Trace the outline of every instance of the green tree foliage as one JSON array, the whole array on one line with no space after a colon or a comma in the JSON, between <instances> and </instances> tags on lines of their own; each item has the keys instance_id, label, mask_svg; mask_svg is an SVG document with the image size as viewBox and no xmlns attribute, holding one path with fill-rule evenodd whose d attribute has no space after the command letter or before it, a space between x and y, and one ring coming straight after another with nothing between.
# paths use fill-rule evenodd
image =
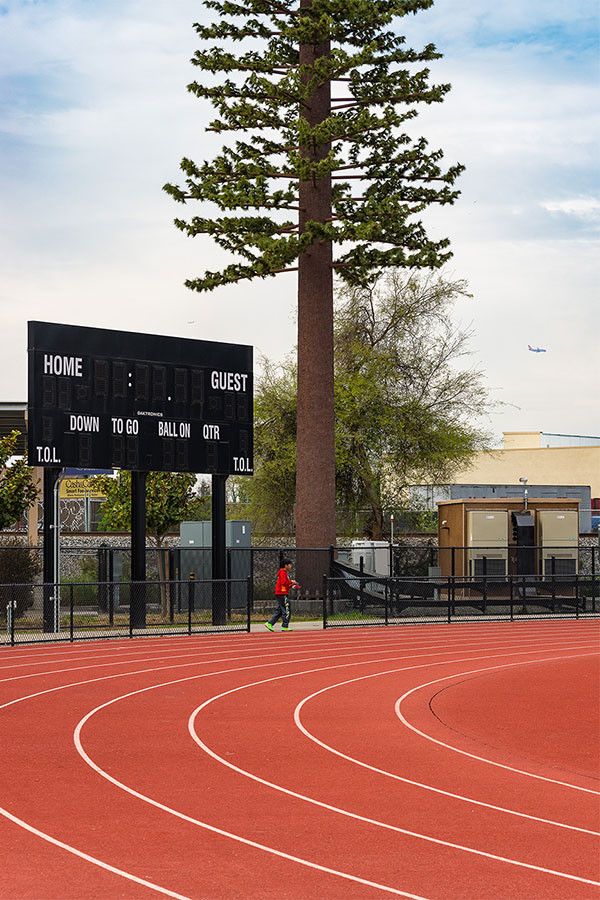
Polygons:
<instances>
[{"instance_id":1,"label":"green tree foliage","mask_svg":"<svg viewBox=\"0 0 600 900\"><path fill-rule=\"evenodd\" d=\"M206 498L200 498L194 491L196 479L194 474L183 473L149 472L146 481L146 528L148 536L154 540L156 547L161 548L167 533L177 527L181 521L206 517L210 505ZM107 498L102 507L101 517L102 526L108 530L129 530L131 526L131 472L122 471L116 479L110 476L96 476L91 480Z\"/></svg>"},{"instance_id":2,"label":"green tree foliage","mask_svg":"<svg viewBox=\"0 0 600 900\"><path fill-rule=\"evenodd\" d=\"M314 243L331 242L341 249L335 264L342 279L351 284L368 284L374 271L389 266L440 266L449 258L448 240L431 241L418 217L430 204L452 204L459 194L452 187L463 166L441 167L442 150L431 150L425 138L412 136L409 129L419 104L441 102L451 86L430 84L428 63L441 57L432 43L419 50L410 49L392 26L394 19L429 8L434 0L248 0L243 4L221 0L204 0L204 6L218 14L215 23L194 25L202 44L191 61L203 74L187 87L194 95L211 103L217 115L208 129L220 135L240 135L210 161L181 160L186 184L164 187L181 204L195 199L212 204L222 213L175 220L177 227L190 236L209 234L221 248L240 257L240 261L185 282L192 289L204 291L242 278L267 277L289 267ZM301 184L325 188L328 182L331 190L331 211L326 221L309 218L301 224L287 213L299 210ZM316 122L313 113L325 95L325 105ZM318 48L311 56L303 57L302 48Z\"/></svg>"},{"instance_id":3,"label":"green tree foliage","mask_svg":"<svg viewBox=\"0 0 600 900\"><path fill-rule=\"evenodd\" d=\"M0 530L8 528L18 521L35 502L37 495L37 487L33 480L33 469L28 466L24 458L15 459L9 464L9 460L15 455L20 432L13 430L10 434L0 439Z\"/></svg>"},{"instance_id":4,"label":"green tree foliage","mask_svg":"<svg viewBox=\"0 0 600 900\"><path fill-rule=\"evenodd\" d=\"M454 327L449 314L455 300L468 295L466 283L390 270L373 288L351 287L340 290L335 316L336 495L339 506L350 510L371 509L371 532L376 539L381 538L384 510L406 505L406 487L413 484L447 482L477 451L487 446L488 436L475 423L490 409L480 372L464 365L469 334ZM246 498L251 504L253 516L264 525L274 517L289 515L294 503L294 447L296 418L295 363L291 357L280 367L267 363L256 388L255 478L245 483Z\"/></svg>"}]
</instances>

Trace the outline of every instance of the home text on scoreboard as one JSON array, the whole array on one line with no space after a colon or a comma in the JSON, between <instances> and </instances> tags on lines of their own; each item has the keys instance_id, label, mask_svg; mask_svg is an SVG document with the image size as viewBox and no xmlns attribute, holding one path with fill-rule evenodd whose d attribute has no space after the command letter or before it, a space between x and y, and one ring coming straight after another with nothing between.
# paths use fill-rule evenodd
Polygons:
<instances>
[{"instance_id":1,"label":"home text on scoreboard","mask_svg":"<svg viewBox=\"0 0 600 900\"><path fill-rule=\"evenodd\" d=\"M253 349L249 346L31 321L28 326L29 378L28 401L28 464L37 466L187 472L218 474L253 474Z\"/></svg>"}]
</instances>

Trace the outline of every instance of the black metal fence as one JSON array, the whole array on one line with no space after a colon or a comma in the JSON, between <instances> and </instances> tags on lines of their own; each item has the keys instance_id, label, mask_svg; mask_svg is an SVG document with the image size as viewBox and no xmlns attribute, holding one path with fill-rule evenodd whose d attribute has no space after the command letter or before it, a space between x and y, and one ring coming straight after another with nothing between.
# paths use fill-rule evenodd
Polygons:
<instances>
[{"instance_id":1,"label":"black metal fence","mask_svg":"<svg viewBox=\"0 0 600 900\"><path fill-rule=\"evenodd\" d=\"M211 548L147 549L147 581L131 583L130 549L105 546L61 549L60 585L40 584L40 550L21 546L0 547L0 641L11 643L45 640L72 640L84 638L249 630L251 622L267 621L276 607L274 589L276 573L285 558L292 562L292 575L302 586L290 594L293 620L323 620L324 626L415 621L450 621L467 617L584 616L600 614L600 547L580 544L578 548L527 548L528 560L519 558L520 548L509 548L499 572L497 555L482 548L453 547L440 549L434 545L385 545L363 551L359 546L305 549L272 547L232 548L227 550L227 580L213 581ZM513 572L514 565L530 565L531 576Z\"/></svg>"},{"instance_id":2,"label":"black metal fence","mask_svg":"<svg viewBox=\"0 0 600 900\"><path fill-rule=\"evenodd\" d=\"M514 619L549 617L577 618L600 615L600 575L499 576L395 577L377 577L356 573L355 569L336 564L337 577L325 577L323 583L323 624L324 628L357 625L409 624L421 621L441 621L446 622L482 619Z\"/></svg>"},{"instance_id":3,"label":"black metal fence","mask_svg":"<svg viewBox=\"0 0 600 900\"><path fill-rule=\"evenodd\" d=\"M291 558L294 572L303 587L302 596L307 592L320 597L322 575L329 573L332 548L298 550L294 547L252 547L227 549L227 577L233 579L253 575L256 598L267 600L271 596L276 572L283 557ZM457 546L442 548L430 541L426 543L384 545L383 550L377 552L377 574L396 577L429 576L432 568L441 567L448 575L469 574L469 565L482 570L486 565L490 576L498 554L497 548L477 548L477 561L473 548ZM101 544L94 547L60 547L60 581L85 583L104 581L129 582L131 577L131 552L129 547L118 547ZM600 545L595 542L574 547L554 547L508 548L506 574L518 574L512 570L517 563L518 552L526 550L532 554L535 573L544 574L554 565L556 574L571 574L560 569L567 565L583 574L595 575L600 572ZM194 570L196 579L211 579L211 548L159 548L147 547L146 552L146 573L149 580L186 580L188 571ZM9 546L0 546L0 584L32 582L38 580L42 570L42 549L14 543ZM355 544L335 547L335 557L358 566L359 555L369 555L368 543L365 551ZM366 563L365 569L374 570Z\"/></svg>"},{"instance_id":4,"label":"black metal fence","mask_svg":"<svg viewBox=\"0 0 600 900\"><path fill-rule=\"evenodd\" d=\"M200 581L153 581L121 583L105 582L60 584L20 584L0 585L0 627L4 627L5 643L14 644L44 641L68 641L99 638L151 636L202 633L250 631L252 604L252 579Z\"/></svg>"}]
</instances>

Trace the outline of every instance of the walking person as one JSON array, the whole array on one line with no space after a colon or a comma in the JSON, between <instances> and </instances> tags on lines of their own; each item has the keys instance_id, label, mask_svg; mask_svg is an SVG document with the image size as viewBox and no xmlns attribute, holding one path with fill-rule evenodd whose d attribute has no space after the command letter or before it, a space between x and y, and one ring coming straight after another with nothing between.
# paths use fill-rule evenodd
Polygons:
<instances>
[{"instance_id":1,"label":"walking person","mask_svg":"<svg viewBox=\"0 0 600 900\"><path fill-rule=\"evenodd\" d=\"M272 617L265 625L270 631L274 631L274 626L279 619L282 618L282 631L289 632L290 611L289 592L291 588L299 588L300 586L297 582L290 578L290 572L292 567L292 563L289 559L283 558L282 565L277 574L277 578L275 588L275 598L278 604L278 608Z\"/></svg>"}]
</instances>

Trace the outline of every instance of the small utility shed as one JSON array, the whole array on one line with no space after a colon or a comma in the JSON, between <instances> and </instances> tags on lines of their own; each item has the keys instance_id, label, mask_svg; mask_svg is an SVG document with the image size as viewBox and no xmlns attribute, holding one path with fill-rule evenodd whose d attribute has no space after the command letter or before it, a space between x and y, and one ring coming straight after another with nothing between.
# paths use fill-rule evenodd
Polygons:
<instances>
[{"instance_id":1,"label":"small utility shed","mask_svg":"<svg viewBox=\"0 0 600 900\"><path fill-rule=\"evenodd\" d=\"M509 552L518 545L513 531L512 512L519 513L524 510L524 500L517 498L480 499L469 498L438 502L438 527L439 565L443 576L480 575L484 574L493 575L516 574L516 554ZM567 555L569 559L576 559L579 531L579 498L543 498L527 497L527 508L533 519L534 527L534 545L539 548L540 567L543 567L544 545L555 548L554 556Z\"/></svg>"}]
</instances>

